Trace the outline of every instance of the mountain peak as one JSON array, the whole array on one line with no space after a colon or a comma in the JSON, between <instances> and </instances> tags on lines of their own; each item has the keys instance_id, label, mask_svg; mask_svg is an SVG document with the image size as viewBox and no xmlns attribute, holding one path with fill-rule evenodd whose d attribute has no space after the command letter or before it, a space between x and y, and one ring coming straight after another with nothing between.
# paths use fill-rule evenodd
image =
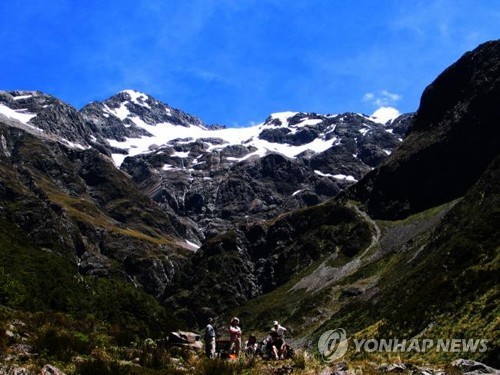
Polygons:
<instances>
[{"instance_id":1,"label":"mountain peak","mask_svg":"<svg viewBox=\"0 0 500 375\"><path fill-rule=\"evenodd\" d=\"M128 96L128 100L138 105L147 106L147 102L150 97L150 96L144 93L135 90L129 89L125 90L121 90L117 95L121 95Z\"/></svg>"},{"instance_id":2,"label":"mountain peak","mask_svg":"<svg viewBox=\"0 0 500 375\"><path fill-rule=\"evenodd\" d=\"M205 125L199 118L172 107L156 99L150 95L131 89L121 91L100 103L97 101L97 105L102 107L104 113L104 117L112 116L116 117L122 121L127 120L131 121L140 127L145 125L154 126L166 123L187 127L192 126L205 127Z\"/></svg>"}]
</instances>

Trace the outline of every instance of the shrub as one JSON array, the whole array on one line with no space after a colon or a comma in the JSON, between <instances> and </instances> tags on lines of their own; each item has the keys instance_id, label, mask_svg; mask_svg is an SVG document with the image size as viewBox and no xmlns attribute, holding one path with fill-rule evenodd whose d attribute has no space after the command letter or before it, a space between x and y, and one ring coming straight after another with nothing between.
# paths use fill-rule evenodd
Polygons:
<instances>
[{"instance_id":1,"label":"shrub","mask_svg":"<svg viewBox=\"0 0 500 375\"><path fill-rule=\"evenodd\" d=\"M216 358L218 359L204 359L198 362L197 366L195 367L194 374L197 375L229 375L238 374L242 372L244 366L242 361L233 362Z\"/></svg>"},{"instance_id":2,"label":"shrub","mask_svg":"<svg viewBox=\"0 0 500 375\"><path fill-rule=\"evenodd\" d=\"M20 305L25 300L26 296L26 291L23 285L19 281L15 279L10 275L6 273L3 267L0 267L0 304L11 307L16 307Z\"/></svg>"},{"instance_id":3,"label":"shrub","mask_svg":"<svg viewBox=\"0 0 500 375\"><path fill-rule=\"evenodd\" d=\"M39 352L47 355L61 361L69 361L73 355L80 354L88 354L90 351L92 346L88 336L80 333L72 333L66 330L55 327L51 325L47 325L42 327L35 341L35 349Z\"/></svg>"},{"instance_id":4,"label":"shrub","mask_svg":"<svg viewBox=\"0 0 500 375\"><path fill-rule=\"evenodd\" d=\"M164 347L160 346L154 341L149 338L143 341L141 347L140 358L140 364L145 367L156 369L166 368L170 365L171 361L170 355L166 351Z\"/></svg>"},{"instance_id":5,"label":"shrub","mask_svg":"<svg viewBox=\"0 0 500 375\"><path fill-rule=\"evenodd\" d=\"M303 350L298 350L294 352L294 356L292 358L293 367L299 369L303 370L306 369L308 361L310 360L309 356L307 352Z\"/></svg>"},{"instance_id":6,"label":"shrub","mask_svg":"<svg viewBox=\"0 0 500 375\"><path fill-rule=\"evenodd\" d=\"M107 361L100 359L92 359L80 363L77 367L77 373L81 375L97 375L95 374L104 375L120 375L124 373L117 362L111 361Z\"/></svg>"}]
</instances>

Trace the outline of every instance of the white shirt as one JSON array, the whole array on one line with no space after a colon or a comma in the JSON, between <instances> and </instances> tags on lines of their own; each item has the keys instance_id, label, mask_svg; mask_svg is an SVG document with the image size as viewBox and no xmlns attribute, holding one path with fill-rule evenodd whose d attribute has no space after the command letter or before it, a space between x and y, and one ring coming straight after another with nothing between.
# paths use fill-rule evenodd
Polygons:
<instances>
[{"instance_id":1,"label":"white shirt","mask_svg":"<svg viewBox=\"0 0 500 375\"><path fill-rule=\"evenodd\" d=\"M285 333L287 330L286 328L280 325L273 327L276 332L277 332L280 337L283 337Z\"/></svg>"}]
</instances>

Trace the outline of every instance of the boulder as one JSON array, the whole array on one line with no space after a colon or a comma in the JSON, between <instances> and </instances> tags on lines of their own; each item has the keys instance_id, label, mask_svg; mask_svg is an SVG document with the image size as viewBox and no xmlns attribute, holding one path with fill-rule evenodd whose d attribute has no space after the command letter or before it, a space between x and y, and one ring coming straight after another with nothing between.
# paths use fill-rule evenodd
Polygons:
<instances>
[{"instance_id":1,"label":"boulder","mask_svg":"<svg viewBox=\"0 0 500 375\"><path fill-rule=\"evenodd\" d=\"M203 348L203 344L201 340L201 336L196 333L184 331L174 331L169 334L167 341L169 346L173 346L180 347L196 351L201 351Z\"/></svg>"},{"instance_id":2,"label":"boulder","mask_svg":"<svg viewBox=\"0 0 500 375\"><path fill-rule=\"evenodd\" d=\"M500 370L495 369L482 363L473 360L463 359L458 359L451 363L453 369L461 371L466 375L487 374L496 374L496 375L500 374Z\"/></svg>"}]
</instances>

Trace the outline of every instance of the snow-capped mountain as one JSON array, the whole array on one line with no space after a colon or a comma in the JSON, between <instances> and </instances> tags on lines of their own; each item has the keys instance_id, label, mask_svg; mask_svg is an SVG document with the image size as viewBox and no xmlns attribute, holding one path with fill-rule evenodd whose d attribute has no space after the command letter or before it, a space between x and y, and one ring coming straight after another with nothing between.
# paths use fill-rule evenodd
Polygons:
<instances>
[{"instance_id":1,"label":"snow-capped mountain","mask_svg":"<svg viewBox=\"0 0 500 375\"><path fill-rule=\"evenodd\" d=\"M4 165L0 183L0 198L7 202L16 201L16 205L0 204L0 213L11 222L25 229L35 243L58 252L76 253L78 267L84 273L100 275L124 274L156 295L161 293L177 266L173 259L186 250L195 250L207 239L230 228L262 219L270 219L287 211L320 203L358 180L392 152L412 120L412 116L403 116L387 124L378 123L372 118L360 114L322 115L311 113L286 112L273 114L260 124L244 128L227 128L217 125L208 125L196 117L162 103L149 95L127 89L102 102L93 102L79 110L50 95L37 91L0 91L0 162ZM139 238L146 242L138 245Z\"/></svg>"},{"instance_id":2,"label":"snow-capped mountain","mask_svg":"<svg viewBox=\"0 0 500 375\"><path fill-rule=\"evenodd\" d=\"M286 211L318 203L332 196L356 181L386 158L401 141L411 121L412 115L404 115L384 123L378 118L352 113L322 115L313 113L285 112L272 114L260 124L243 128L229 128L205 124L202 120L165 104L149 95L132 90L125 90L102 102L92 102L79 111L54 97L39 92L17 91L0 93L0 113L14 123L40 136L55 139L68 147L82 149L94 148L113 159L115 166L130 174L137 185L171 214L194 220L202 231L195 235L190 231L187 239L201 244L206 235L211 236L235 222L269 218Z\"/></svg>"},{"instance_id":3,"label":"snow-capped mountain","mask_svg":"<svg viewBox=\"0 0 500 375\"><path fill-rule=\"evenodd\" d=\"M239 162L254 156L263 156L270 153L279 153L290 158L295 158L305 151L319 153L341 143L341 137L336 136L335 129L339 123L347 122L359 125L360 138L371 130L383 128L378 126L379 120L368 116L351 114L343 115L322 115L292 112L273 113L266 121L258 125L242 128L207 127L200 119L170 107L143 93L131 90L125 90L101 103L95 102L84 107L81 112L87 119L107 134L109 143L114 149L123 151L113 154L113 158L118 166L122 164L124 157L150 153L162 146L169 145L180 145L199 140L208 145L207 152L221 152L229 146L242 146L249 151L240 157L229 156L229 162ZM384 129L389 132L393 132L393 127L388 126ZM177 157L187 157L182 150Z\"/></svg>"},{"instance_id":4,"label":"snow-capped mountain","mask_svg":"<svg viewBox=\"0 0 500 375\"><path fill-rule=\"evenodd\" d=\"M127 89L101 103L95 102L83 108L81 112L85 119L106 136L116 165L131 175L138 186L166 210L192 219L199 224L204 234L210 236L237 222L269 218L286 211L320 202L355 182L388 156L401 141L411 121L411 114L381 124L379 119L359 114L320 115L315 113L285 112L272 114L263 123L243 128L227 128L220 126L208 126L199 119L162 103L146 94Z\"/></svg>"}]
</instances>

